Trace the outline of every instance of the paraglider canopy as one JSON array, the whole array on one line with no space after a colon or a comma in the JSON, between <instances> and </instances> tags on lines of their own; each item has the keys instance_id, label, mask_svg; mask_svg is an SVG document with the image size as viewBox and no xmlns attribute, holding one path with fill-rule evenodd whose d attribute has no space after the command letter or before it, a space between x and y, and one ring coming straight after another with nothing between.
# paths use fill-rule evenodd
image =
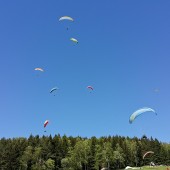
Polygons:
<instances>
[{"instance_id":1,"label":"paraglider canopy","mask_svg":"<svg viewBox=\"0 0 170 170\"><path fill-rule=\"evenodd\" d=\"M88 89L93 90L95 89L91 86L87 86Z\"/></svg>"},{"instance_id":2,"label":"paraglider canopy","mask_svg":"<svg viewBox=\"0 0 170 170\"><path fill-rule=\"evenodd\" d=\"M41 68L35 68L34 70L43 72L45 71Z\"/></svg>"},{"instance_id":3,"label":"paraglider canopy","mask_svg":"<svg viewBox=\"0 0 170 170\"><path fill-rule=\"evenodd\" d=\"M73 42L78 44L78 40L74 38L70 38L71 42L72 40Z\"/></svg>"},{"instance_id":4,"label":"paraglider canopy","mask_svg":"<svg viewBox=\"0 0 170 170\"><path fill-rule=\"evenodd\" d=\"M132 114L129 119L129 123L131 123L140 115L146 112L152 112L156 114L157 115L156 111L155 113L155 110L152 109L147 107L146 107L139 109Z\"/></svg>"},{"instance_id":5,"label":"paraglider canopy","mask_svg":"<svg viewBox=\"0 0 170 170\"><path fill-rule=\"evenodd\" d=\"M143 159L149 154L154 154L154 152L152 151L148 151L143 155Z\"/></svg>"},{"instance_id":6,"label":"paraglider canopy","mask_svg":"<svg viewBox=\"0 0 170 170\"><path fill-rule=\"evenodd\" d=\"M71 17L67 16L63 16L59 18L59 21L66 20L73 21L75 20Z\"/></svg>"},{"instance_id":7,"label":"paraglider canopy","mask_svg":"<svg viewBox=\"0 0 170 170\"><path fill-rule=\"evenodd\" d=\"M44 129L46 127L49 122L49 120L46 120L44 123Z\"/></svg>"},{"instance_id":8,"label":"paraglider canopy","mask_svg":"<svg viewBox=\"0 0 170 170\"><path fill-rule=\"evenodd\" d=\"M52 93L60 88L55 87L51 89L50 92L51 93Z\"/></svg>"}]
</instances>

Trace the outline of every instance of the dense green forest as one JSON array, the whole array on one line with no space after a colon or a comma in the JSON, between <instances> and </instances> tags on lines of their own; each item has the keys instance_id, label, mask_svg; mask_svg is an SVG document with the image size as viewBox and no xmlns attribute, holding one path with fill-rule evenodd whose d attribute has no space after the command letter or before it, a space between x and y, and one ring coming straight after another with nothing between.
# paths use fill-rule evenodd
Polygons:
<instances>
[{"instance_id":1,"label":"dense green forest","mask_svg":"<svg viewBox=\"0 0 170 170\"><path fill-rule=\"evenodd\" d=\"M30 138L17 138L9 139L1 138L0 143L0 170L99 170L104 167L110 169L108 170L125 168L127 166L139 166L148 165L152 161L157 165L163 164L166 165L170 165L170 144L160 142L156 139L151 138L147 138L145 135L141 138L134 137L134 138L115 136L102 137L98 138L94 137L89 138L60 136L59 134L54 136L42 136L42 137L30 135ZM153 151L154 153L147 156L143 159L143 154L147 151Z\"/></svg>"}]
</instances>

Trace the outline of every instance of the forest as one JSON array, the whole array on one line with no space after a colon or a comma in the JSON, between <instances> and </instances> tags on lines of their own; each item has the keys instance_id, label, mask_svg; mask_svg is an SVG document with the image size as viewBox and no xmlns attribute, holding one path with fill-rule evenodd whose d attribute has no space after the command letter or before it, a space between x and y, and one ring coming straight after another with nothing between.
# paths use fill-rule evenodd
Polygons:
<instances>
[{"instance_id":1,"label":"forest","mask_svg":"<svg viewBox=\"0 0 170 170\"><path fill-rule=\"evenodd\" d=\"M156 165L170 165L170 144L161 142L151 137L149 139L145 134L140 138L134 137L132 138L128 137L124 137L116 135L97 138L94 136L90 138L84 138L79 136L75 137L69 136L68 138L66 135L62 136L59 133L54 136L45 136L45 135L41 137L38 135L35 136L31 135L27 138L20 137L18 138L0 138L0 169L3 170L99 170L105 168L110 170L115 169L122 169L127 166L136 167L140 167L145 165L149 165L151 161ZM148 154L143 160L143 155L148 151L152 151L154 154Z\"/></svg>"}]
</instances>

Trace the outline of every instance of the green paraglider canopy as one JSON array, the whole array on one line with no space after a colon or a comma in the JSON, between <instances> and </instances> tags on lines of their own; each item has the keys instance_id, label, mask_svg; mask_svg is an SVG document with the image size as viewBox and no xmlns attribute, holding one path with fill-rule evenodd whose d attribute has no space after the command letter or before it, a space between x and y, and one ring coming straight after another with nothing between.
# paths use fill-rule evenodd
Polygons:
<instances>
[{"instance_id":1,"label":"green paraglider canopy","mask_svg":"<svg viewBox=\"0 0 170 170\"><path fill-rule=\"evenodd\" d=\"M70 40L76 43L78 43L78 40L74 38L70 38Z\"/></svg>"}]
</instances>

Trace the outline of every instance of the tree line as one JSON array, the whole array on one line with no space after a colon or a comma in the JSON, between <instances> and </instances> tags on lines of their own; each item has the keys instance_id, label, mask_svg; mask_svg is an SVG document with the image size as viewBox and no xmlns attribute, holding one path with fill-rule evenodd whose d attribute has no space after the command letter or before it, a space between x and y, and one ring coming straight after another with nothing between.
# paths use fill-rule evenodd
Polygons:
<instances>
[{"instance_id":1,"label":"tree line","mask_svg":"<svg viewBox=\"0 0 170 170\"><path fill-rule=\"evenodd\" d=\"M96 138L96 137L87 138L67 136L66 135L62 136L58 135L52 136L43 136L41 137L38 135L35 136L31 135L27 138L8 138L10 139L2 138L0 140L0 170L100 170L103 168L110 170L117 169L121 169L127 166L138 166L149 165L151 161L158 165L162 164L165 165L170 165L170 144L161 142L156 139L148 138L144 135L143 137L139 138L135 137L133 138L118 136L119 135ZM152 151L155 153L145 157L143 160L143 154L148 151Z\"/></svg>"}]
</instances>

